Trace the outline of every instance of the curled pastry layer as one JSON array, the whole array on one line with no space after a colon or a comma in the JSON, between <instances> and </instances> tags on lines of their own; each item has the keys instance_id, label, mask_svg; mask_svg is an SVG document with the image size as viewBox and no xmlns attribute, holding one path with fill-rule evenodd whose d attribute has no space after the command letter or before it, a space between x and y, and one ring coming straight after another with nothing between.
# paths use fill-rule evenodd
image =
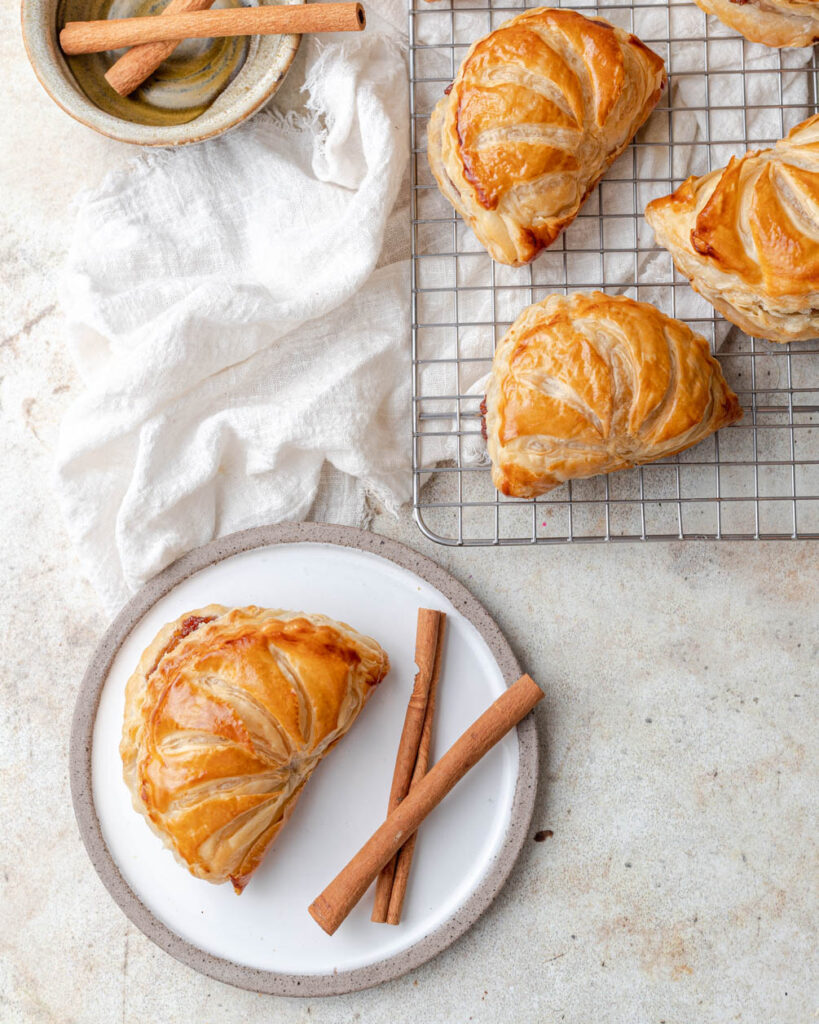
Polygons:
<instances>
[{"instance_id":1,"label":"curled pastry layer","mask_svg":"<svg viewBox=\"0 0 819 1024\"><path fill-rule=\"evenodd\" d=\"M186 614L163 627L143 655L127 684L121 751L124 777L134 806L192 874L217 884L229 880L240 893L288 818L305 783L320 760L347 731L389 667L388 657L375 641L325 616L250 607L233 609L214 604Z\"/></svg>"},{"instance_id":2,"label":"curled pastry layer","mask_svg":"<svg viewBox=\"0 0 819 1024\"><path fill-rule=\"evenodd\" d=\"M819 39L819 11L816 0L695 0L699 7L705 12L713 15L751 41L777 48L811 46Z\"/></svg>"},{"instance_id":3,"label":"curled pastry layer","mask_svg":"<svg viewBox=\"0 0 819 1024\"><path fill-rule=\"evenodd\" d=\"M553 296L524 310L498 345L485 400L485 426L494 484L503 494L525 498L538 497L570 479L607 473L676 454L743 415L705 339L648 304L595 292Z\"/></svg>"},{"instance_id":4,"label":"curled pastry layer","mask_svg":"<svg viewBox=\"0 0 819 1024\"><path fill-rule=\"evenodd\" d=\"M523 12L471 46L448 92L434 108L428 128L428 159L439 188L473 230L494 260L511 265L523 265L552 243L577 214L582 203L647 118L659 98L667 80L663 61L637 38L599 18L593 20L571 10L542 8Z\"/></svg>"},{"instance_id":5,"label":"curled pastry layer","mask_svg":"<svg viewBox=\"0 0 819 1024\"><path fill-rule=\"evenodd\" d=\"M651 201L644 213L659 243L669 251L679 271L688 278L692 286L722 314L748 334L778 342L806 340L819 336L819 114L797 126L772 148L732 159L727 166L702 177L690 176L673 194Z\"/></svg>"}]
</instances>

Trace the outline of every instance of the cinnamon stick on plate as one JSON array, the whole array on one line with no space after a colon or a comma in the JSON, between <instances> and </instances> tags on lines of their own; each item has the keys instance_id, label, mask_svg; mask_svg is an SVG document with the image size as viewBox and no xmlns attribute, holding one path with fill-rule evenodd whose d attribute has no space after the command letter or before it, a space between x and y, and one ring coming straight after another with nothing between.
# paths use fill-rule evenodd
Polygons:
<instances>
[{"instance_id":1,"label":"cinnamon stick on plate","mask_svg":"<svg viewBox=\"0 0 819 1024\"><path fill-rule=\"evenodd\" d=\"M432 730L436 704L438 682L440 677L446 617L442 615L439 631L435 661L417 759L410 786L410 792L428 772L431 750ZM386 924L399 925L418 833L412 834L396 856L394 874L386 919Z\"/></svg>"},{"instance_id":2,"label":"cinnamon stick on plate","mask_svg":"<svg viewBox=\"0 0 819 1024\"><path fill-rule=\"evenodd\" d=\"M445 616L439 611L422 608L418 610L415 659L418 668L408 705L397 753L388 806L388 813L394 810L405 797L409 791L419 751L436 660L439 634ZM395 859L385 865L377 880L374 907L371 920L380 923L386 923L395 869Z\"/></svg>"},{"instance_id":3,"label":"cinnamon stick on plate","mask_svg":"<svg viewBox=\"0 0 819 1024\"><path fill-rule=\"evenodd\" d=\"M189 11L131 18L68 22L60 33L60 47L68 55L91 53L148 43L177 41L192 38L291 33L301 34L323 32L362 31L367 21L361 3L338 3L277 4L258 7Z\"/></svg>"},{"instance_id":4,"label":"cinnamon stick on plate","mask_svg":"<svg viewBox=\"0 0 819 1024\"><path fill-rule=\"evenodd\" d=\"M508 689L476 720L407 795L347 865L309 907L309 913L328 934L333 934L386 864L417 829L426 816L437 806L465 774L531 710L545 694L528 675L524 675Z\"/></svg>"}]
</instances>

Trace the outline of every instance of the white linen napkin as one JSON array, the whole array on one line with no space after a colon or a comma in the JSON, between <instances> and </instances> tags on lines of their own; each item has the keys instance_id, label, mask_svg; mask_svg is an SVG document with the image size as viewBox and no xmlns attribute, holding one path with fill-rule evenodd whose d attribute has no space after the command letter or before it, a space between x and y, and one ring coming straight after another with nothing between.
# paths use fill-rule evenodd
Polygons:
<instances>
[{"instance_id":1,"label":"white linen napkin","mask_svg":"<svg viewBox=\"0 0 819 1024\"><path fill-rule=\"evenodd\" d=\"M409 310L406 260L407 217L401 210L389 221L408 158L406 65L403 51L388 35L369 31L362 36L324 45L308 40L305 116L264 112L225 137L185 150L148 153L79 200L76 230L61 288L70 346L86 388L62 423L57 460L57 491L70 535L105 605L112 613L152 575L195 545L254 524L314 517L361 525L366 516L366 490L393 508L410 497Z\"/></svg>"}]
</instances>

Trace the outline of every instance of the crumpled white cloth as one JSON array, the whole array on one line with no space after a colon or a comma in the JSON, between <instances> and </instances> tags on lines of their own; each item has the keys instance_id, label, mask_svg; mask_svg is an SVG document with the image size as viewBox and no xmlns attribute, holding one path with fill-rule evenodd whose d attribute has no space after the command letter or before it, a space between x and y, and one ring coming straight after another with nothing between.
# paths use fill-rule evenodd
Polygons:
<instances>
[{"instance_id":1,"label":"crumpled white cloth","mask_svg":"<svg viewBox=\"0 0 819 1024\"><path fill-rule=\"evenodd\" d=\"M66 523L85 570L111 613L154 574L196 544L251 525L313 517L349 524L365 521L367 490L391 507L409 499L410 487L408 267L401 246L407 230L405 215L389 223L408 157L406 64L403 49L384 33L368 33L325 45L308 40L305 117L263 112L227 136L185 150L150 153L79 200L76 231L61 286L69 343L86 388L61 424L55 483Z\"/></svg>"}]
</instances>

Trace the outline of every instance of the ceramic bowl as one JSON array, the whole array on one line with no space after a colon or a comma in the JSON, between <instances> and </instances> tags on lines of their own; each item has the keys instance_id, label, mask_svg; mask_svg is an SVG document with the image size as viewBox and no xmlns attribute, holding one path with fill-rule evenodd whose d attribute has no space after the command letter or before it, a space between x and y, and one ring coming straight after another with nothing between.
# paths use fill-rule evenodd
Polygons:
<instances>
[{"instance_id":1,"label":"ceramic bowl","mask_svg":"<svg viewBox=\"0 0 819 1024\"><path fill-rule=\"evenodd\" d=\"M142 124L104 111L83 92L58 45L57 26L62 0L22 0L22 28L24 43L34 71L46 91L59 106L78 121L108 137L132 144L152 146L174 146L196 143L220 134L239 124L260 108L276 91L293 61L301 35L259 36L249 39L245 60L235 76L209 106L191 120L180 124ZM299 3L303 0L258 0L258 3L276 2Z\"/></svg>"}]
</instances>

